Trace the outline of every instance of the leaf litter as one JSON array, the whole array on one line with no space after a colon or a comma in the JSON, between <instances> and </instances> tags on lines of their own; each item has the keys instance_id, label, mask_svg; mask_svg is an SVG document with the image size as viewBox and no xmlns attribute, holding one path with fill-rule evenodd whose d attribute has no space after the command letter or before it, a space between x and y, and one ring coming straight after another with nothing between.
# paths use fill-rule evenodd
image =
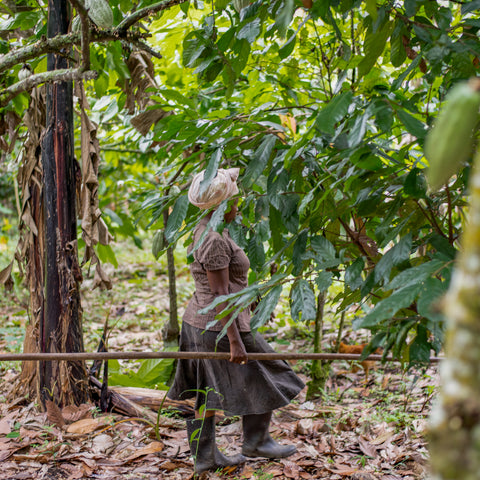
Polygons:
<instances>
[{"instance_id":1,"label":"leaf litter","mask_svg":"<svg viewBox=\"0 0 480 480\"><path fill-rule=\"evenodd\" d=\"M203 474L202 478L219 479L291 479L414 480L428 478L428 456L426 439L427 419L438 379L436 367L413 369L406 373L396 364L381 365L371 373L366 384L363 370L356 371L348 362L332 363L323 398L306 400L306 389L289 405L275 412L271 427L271 435L281 443L294 443L298 452L284 460L250 459L241 467ZM102 413L92 403L60 409L53 404L43 413L35 403L23 398L8 398L18 377L18 370L3 369L0 384L0 480L43 479L55 480L96 479L193 479L193 462L190 456L184 422L179 411L174 418L160 416L159 440L153 427L140 419L126 417L114 412ZM133 275L123 273L112 280L118 294L85 291L83 302L86 318L92 318L86 337L87 350L93 348L101 316L115 316L118 321L110 336L110 350L142 350L163 348L158 333L161 321L157 318L168 302L162 287L163 276L148 274L139 282L131 282ZM241 447L241 422L239 417L220 417L217 427L217 445L226 455L238 453ZM273 347L278 351L304 348L305 339L292 339L287 346L276 342ZM293 367L305 381L309 380L307 363L297 362ZM146 304L156 305L153 311L135 309ZM129 266L130 272L145 269L145 265ZM0 348L5 351L8 347L0 336ZM158 267L154 264L146 267L150 271ZM98 295L110 295L108 302ZM327 334L325 348L329 348Z\"/></svg>"}]
</instances>

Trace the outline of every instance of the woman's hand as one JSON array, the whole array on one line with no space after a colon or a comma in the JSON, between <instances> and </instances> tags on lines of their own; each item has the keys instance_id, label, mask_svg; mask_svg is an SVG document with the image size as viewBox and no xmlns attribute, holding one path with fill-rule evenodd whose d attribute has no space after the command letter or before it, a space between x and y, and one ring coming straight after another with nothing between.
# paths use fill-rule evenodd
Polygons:
<instances>
[{"instance_id":1,"label":"woman's hand","mask_svg":"<svg viewBox=\"0 0 480 480\"><path fill-rule=\"evenodd\" d=\"M242 364L246 364L248 360L247 352L243 343L241 339L239 340L230 341L230 362L235 363Z\"/></svg>"}]
</instances>

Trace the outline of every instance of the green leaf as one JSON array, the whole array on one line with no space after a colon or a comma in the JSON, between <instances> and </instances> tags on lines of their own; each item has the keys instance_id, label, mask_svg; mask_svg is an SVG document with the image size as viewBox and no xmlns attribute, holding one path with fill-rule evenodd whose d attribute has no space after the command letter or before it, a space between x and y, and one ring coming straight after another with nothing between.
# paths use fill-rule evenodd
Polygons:
<instances>
[{"instance_id":1,"label":"green leaf","mask_svg":"<svg viewBox=\"0 0 480 480\"><path fill-rule=\"evenodd\" d=\"M410 197L416 199L425 198L427 189L426 179L421 169L414 167L407 176L404 183L404 193Z\"/></svg>"},{"instance_id":2,"label":"green leaf","mask_svg":"<svg viewBox=\"0 0 480 480\"><path fill-rule=\"evenodd\" d=\"M420 324L417 327L417 334L409 349L409 355L410 365L420 363L429 363L431 347L430 343L428 341L427 330L424 325Z\"/></svg>"},{"instance_id":3,"label":"green leaf","mask_svg":"<svg viewBox=\"0 0 480 480\"><path fill-rule=\"evenodd\" d=\"M284 0L282 5L276 15L275 20L275 25L278 30L280 37L284 38L286 34L288 27L292 20L295 9L295 0Z\"/></svg>"},{"instance_id":4,"label":"green leaf","mask_svg":"<svg viewBox=\"0 0 480 480\"><path fill-rule=\"evenodd\" d=\"M271 314L274 310L280 298L282 291L282 285L277 285L268 292L261 300L257 306L252 317L250 322L250 326L252 330L257 330L266 323L270 320Z\"/></svg>"},{"instance_id":5,"label":"green leaf","mask_svg":"<svg viewBox=\"0 0 480 480\"><path fill-rule=\"evenodd\" d=\"M440 253L448 259L453 260L457 254L457 250L453 247L445 237L440 235L433 235L430 239L429 243Z\"/></svg>"},{"instance_id":6,"label":"green leaf","mask_svg":"<svg viewBox=\"0 0 480 480\"><path fill-rule=\"evenodd\" d=\"M358 74L360 78L366 75L372 69L380 55L381 55L386 45L388 39L393 29L393 22L387 21L375 32L371 26L368 28L364 44L364 55L362 60L358 66Z\"/></svg>"},{"instance_id":7,"label":"green leaf","mask_svg":"<svg viewBox=\"0 0 480 480\"><path fill-rule=\"evenodd\" d=\"M301 320L306 322L316 319L316 298L310 283L303 279L300 279L295 281L290 292L290 302L292 317L295 321Z\"/></svg>"},{"instance_id":8,"label":"green leaf","mask_svg":"<svg viewBox=\"0 0 480 480\"><path fill-rule=\"evenodd\" d=\"M439 272L445 264L443 261L437 260L433 260L417 266L404 270L394 277L385 287L386 290L393 290L405 287L411 284L423 282L435 272Z\"/></svg>"},{"instance_id":9,"label":"green leaf","mask_svg":"<svg viewBox=\"0 0 480 480\"><path fill-rule=\"evenodd\" d=\"M332 284L332 273L328 271L320 271L315 279L315 282L320 292L326 292L328 289Z\"/></svg>"},{"instance_id":10,"label":"green leaf","mask_svg":"<svg viewBox=\"0 0 480 480\"><path fill-rule=\"evenodd\" d=\"M178 198L174 206L173 210L169 216L165 230L165 237L169 244L173 240L180 229L185 219L189 203L187 195L184 195Z\"/></svg>"},{"instance_id":11,"label":"green leaf","mask_svg":"<svg viewBox=\"0 0 480 480\"><path fill-rule=\"evenodd\" d=\"M417 310L420 316L436 321L440 321L444 319L443 315L440 312L440 300L446 292L448 287L448 282L443 282L437 278L427 278L424 283L422 290L417 301Z\"/></svg>"},{"instance_id":12,"label":"green leaf","mask_svg":"<svg viewBox=\"0 0 480 480\"><path fill-rule=\"evenodd\" d=\"M321 235L318 235L311 238L310 242L312 248L316 254L316 258L321 268L330 268L338 266L341 260L336 256L336 251L334 246L328 239Z\"/></svg>"},{"instance_id":13,"label":"green leaf","mask_svg":"<svg viewBox=\"0 0 480 480\"><path fill-rule=\"evenodd\" d=\"M403 21L400 20L399 19L391 38L391 42L390 61L394 67L398 67L402 65L405 61L407 57L406 51L403 42L404 29L403 25Z\"/></svg>"},{"instance_id":14,"label":"green leaf","mask_svg":"<svg viewBox=\"0 0 480 480\"><path fill-rule=\"evenodd\" d=\"M461 14L464 15L468 13L473 12L480 9L480 0L470 0L472 1L465 2L461 7Z\"/></svg>"},{"instance_id":15,"label":"green leaf","mask_svg":"<svg viewBox=\"0 0 480 480\"><path fill-rule=\"evenodd\" d=\"M397 110L397 114L400 120L404 125L408 132L416 137L422 141L425 137L427 132L425 124L416 118L411 115L405 110Z\"/></svg>"},{"instance_id":16,"label":"green leaf","mask_svg":"<svg viewBox=\"0 0 480 480\"><path fill-rule=\"evenodd\" d=\"M364 114L357 117L353 126L351 130L348 135L348 148L354 148L360 144L363 139L365 135L367 126L367 122L371 114L368 109Z\"/></svg>"},{"instance_id":17,"label":"green leaf","mask_svg":"<svg viewBox=\"0 0 480 480\"><path fill-rule=\"evenodd\" d=\"M418 0L405 0L404 2L405 12L407 16L408 17L412 17L415 15L417 7L417 4Z\"/></svg>"},{"instance_id":18,"label":"green leaf","mask_svg":"<svg viewBox=\"0 0 480 480\"><path fill-rule=\"evenodd\" d=\"M408 234L401 238L399 242L384 254L375 267L375 284L381 281L385 284L389 282L390 273L392 268L402 262L409 259L412 245L412 234Z\"/></svg>"},{"instance_id":19,"label":"green leaf","mask_svg":"<svg viewBox=\"0 0 480 480\"><path fill-rule=\"evenodd\" d=\"M136 377L144 384L152 387L158 384L166 384L171 376L174 365L174 359L148 359L141 362L141 365L137 372Z\"/></svg>"},{"instance_id":20,"label":"green leaf","mask_svg":"<svg viewBox=\"0 0 480 480\"><path fill-rule=\"evenodd\" d=\"M334 97L319 113L316 118L315 125L318 130L328 133L334 134L335 130L335 124L339 122L346 115L353 100L353 94L350 90Z\"/></svg>"},{"instance_id":21,"label":"green leaf","mask_svg":"<svg viewBox=\"0 0 480 480\"><path fill-rule=\"evenodd\" d=\"M293 51L295 47L296 41L296 34L291 36L288 41L280 48L278 53L281 59L284 59L288 57Z\"/></svg>"},{"instance_id":22,"label":"green leaf","mask_svg":"<svg viewBox=\"0 0 480 480\"><path fill-rule=\"evenodd\" d=\"M299 235L296 242L294 244L293 250L292 261L294 265L293 275L299 275L301 272L303 264L303 255L305 254L307 243L308 235L308 231L304 230Z\"/></svg>"},{"instance_id":23,"label":"green leaf","mask_svg":"<svg viewBox=\"0 0 480 480\"><path fill-rule=\"evenodd\" d=\"M104 263L110 263L116 268L118 268L118 262L116 258L115 254L111 246L109 245L105 245L98 243L96 246L96 251L101 262Z\"/></svg>"},{"instance_id":24,"label":"green leaf","mask_svg":"<svg viewBox=\"0 0 480 480\"><path fill-rule=\"evenodd\" d=\"M250 262L252 270L260 271L265 263L265 253L262 241L261 243L254 234L250 239L248 243L247 252Z\"/></svg>"},{"instance_id":25,"label":"green leaf","mask_svg":"<svg viewBox=\"0 0 480 480\"><path fill-rule=\"evenodd\" d=\"M396 291L388 297L378 302L372 310L362 319L357 319L352 323L355 330L362 328L367 328L376 326L385 320L389 319L395 315L401 309L409 307L413 302L422 288L422 284L413 284Z\"/></svg>"},{"instance_id":26,"label":"green leaf","mask_svg":"<svg viewBox=\"0 0 480 480\"><path fill-rule=\"evenodd\" d=\"M186 97L178 91L169 89L158 90L159 92L166 100L170 100L174 101L178 105L183 105L189 108L194 109L195 107L194 102L190 99Z\"/></svg>"},{"instance_id":27,"label":"green leaf","mask_svg":"<svg viewBox=\"0 0 480 480\"><path fill-rule=\"evenodd\" d=\"M345 283L349 286L351 290L355 290L362 285L363 281L362 273L365 265L363 258L359 257L351 264L347 268L345 272Z\"/></svg>"},{"instance_id":28,"label":"green leaf","mask_svg":"<svg viewBox=\"0 0 480 480\"><path fill-rule=\"evenodd\" d=\"M214 178L216 177L218 169L222 156L222 148L218 146L214 151L211 156L204 174L202 181L200 182L199 195L201 195L207 190L211 183Z\"/></svg>"},{"instance_id":29,"label":"green leaf","mask_svg":"<svg viewBox=\"0 0 480 480\"><path fill-rule=\"evenodd\" d=\"M193 67L206 49L206 47L199 39L196 32L192 32L184 38L183 45L183 62L184 66L189 67Z\"/></svg>"},{"instance_id":30,"label":"green leaf","mask_svg":"<svg viewBox=\"0 0 480 480\"><path fill-rule=\"evenodd\" d=\"M259 18L257 18L251 22L250 22L243 26L237 34L237 39L246 39L249 43L253 43L260 34L261 28L261 22Z\"/></svg>"},{"instance_id":31,"label":"green leaf","mask_svg":"<svg viewBox=\"0 0 480 480\"><path fill-rule=\"evenodd\" d=\"M276 143L277 137L274 135L269 134L264 137L261 143L255 152L252 160L248 164L242 180L243 185L248 188L252 186L252 185L262 173L266 167Z\"/></svg>"}]
</instances>

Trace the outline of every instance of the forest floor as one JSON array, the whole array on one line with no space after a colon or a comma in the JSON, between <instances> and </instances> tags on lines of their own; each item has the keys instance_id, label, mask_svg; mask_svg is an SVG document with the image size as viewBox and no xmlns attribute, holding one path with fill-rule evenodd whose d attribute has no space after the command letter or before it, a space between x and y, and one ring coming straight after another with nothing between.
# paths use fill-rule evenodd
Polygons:
<instances>
[{"instance_id":1,"label":"forest floor","mask_svg":"<svg viewBox=\"0 0 480 480\"><path fill-rule=\"evenodd\" d=\"M359 365L341 361L330 364L330 372L323 394L312 400L306 400L306 389L288 406L275 412L270 433L281 443L294 443L298 453L281 460L250 459L236 470L211 472L202 477L213 479L295 479L412 480L428 478L428 456L426 438L427 419L438 382L436 367L404 371L399 364L389 363L370 370L368 380ZM19 366L11 362L0 366L0 480L36 479L68 480L81 479L193 479L193 462L189 454L184 421L179 412L167 408L161 415L157 435L151 423L114 412L103 413L93 404L46 413L25 397L12 395L18 379ZM146 255L134 258L125 250L119 257L120 267L112 271L113 289L107 292L90 291L91 280L86 280L81 288L84 314L85 351L94 351L107 318L111 329L108 346L111 351L136 351L159 350L163 348L160 330L168 314L168 290L164 267ZM14 293L3 294L0 309L0 352L20 352L27 318L25 295L17 289ZM291 325L281 307L276 319L263 333L277 351L307 352L311 350L312 336L309 326ZM217 440L220 449L227 454L239 452L241 445L241 423L239 418L223 417L217 427ZM187 269L182 269L177 276L180 315L192 291ZM337 333L334 313L327 309L323 348L330 352ZM305 382L309 380L309 362L294 362L292 366ZM346 341L359 344L365 340L346 329ZM121 368L138 372L139 361L133 365L120 362Z\"/></svg>"}]
</instances>

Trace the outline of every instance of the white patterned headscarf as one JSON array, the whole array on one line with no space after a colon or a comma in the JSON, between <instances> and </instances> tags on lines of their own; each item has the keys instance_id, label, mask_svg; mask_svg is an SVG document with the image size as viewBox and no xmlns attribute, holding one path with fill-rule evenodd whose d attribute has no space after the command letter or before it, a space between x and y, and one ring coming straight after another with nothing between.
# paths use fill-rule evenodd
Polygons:
<instances>
[{"instance_id":1,"label":"white patterned headscarf","mask_svg":"<svg viewBox=\"0 0 480 480\"><path fill-rule=\"evenodd\" d=\"M208 209L212 207L217 206L223 201L238 193L238 188L236 182L239 175L239 168L231 168L227 169L218 169L216 177L210 183L207 188L202 190L200 186L203 179L205 171L200 172L194 177L188 192L188 198L191 203L201 209Z\"/></svg>"}]
</instances>

